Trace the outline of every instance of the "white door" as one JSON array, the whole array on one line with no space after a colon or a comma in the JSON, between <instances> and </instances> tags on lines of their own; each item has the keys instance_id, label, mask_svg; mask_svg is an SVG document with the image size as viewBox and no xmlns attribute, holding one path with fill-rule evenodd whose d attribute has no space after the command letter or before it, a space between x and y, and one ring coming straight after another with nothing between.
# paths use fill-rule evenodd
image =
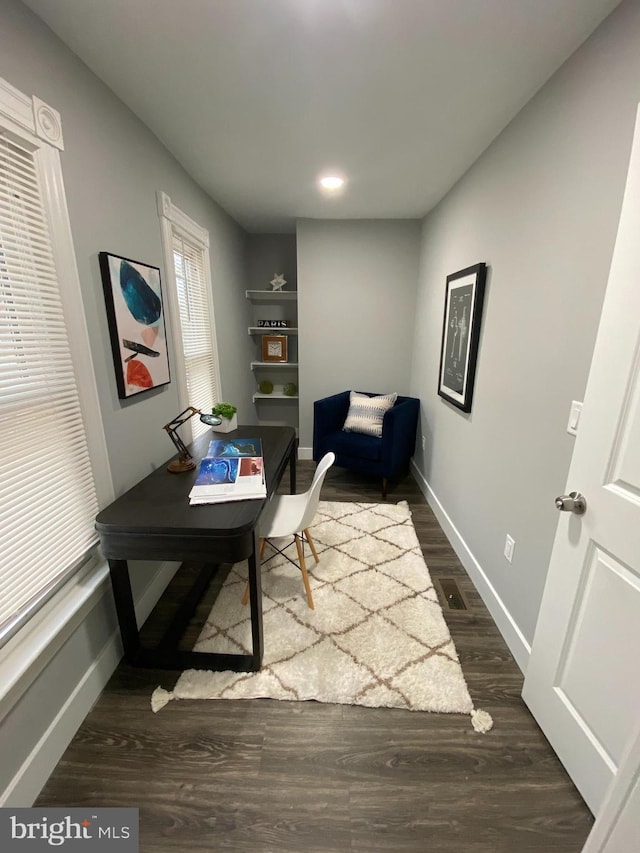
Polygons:
<instances>
[{"instance_id":1,"label":"white door","mask_svg":"<svg viewBox=\"0 0 640 853\"><path fill-rule=\"evenodd\" d=\"M627 741L632 737L640 712L640 116L639 112L622 210L606 295L566 490L582 492L588 505L584 516L561 511L546 584L522 695L592 812L598 813L608 785L616 774Z\"/></svg>"},{"instance_id":2,"label":"white door","mask_svg":"<svg viewBox=\"0 0 640 853\"><path fill-rule=\"evenodd\" d=\"M627 853L638 850L640 835L640 720L635 736L629 746L623 759L617 775L609 789L597 819L584 847L582 853Z\"/></svg>"}]
</instances>

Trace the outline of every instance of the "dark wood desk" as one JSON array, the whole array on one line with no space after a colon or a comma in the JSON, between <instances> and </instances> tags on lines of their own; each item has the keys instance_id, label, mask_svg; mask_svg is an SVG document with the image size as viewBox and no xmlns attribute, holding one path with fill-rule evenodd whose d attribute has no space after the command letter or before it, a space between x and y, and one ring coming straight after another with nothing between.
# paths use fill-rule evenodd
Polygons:
<instances>
[{"instance_id":1,"label":"dark wood desk","mask_svg":"<svg viewBox=\"0 0 640 853\"><path fill-rule=\"evenodd\" d=\"M189 505L188 496L198 470L177 474L167 472L166 463L99 513L95 521L103 552L109 563L116 607L126 658L132 665L176 670L195 669L248 671L260 669L263 651L261 582L256 524L267 501L255 500L196 506ZM248 558L252 631L252 655L206 653L180 650L175 648L185 626L219 564L239 562ZM153 560L190 561L202 564L202 569L187 600L183 604L165 637L156 648L144 648L140 641L130 581L128 560ZM295 493L297 439L292 427L238 427L229 437L261 437L268 499L275 492L288 464L290 468L290 491ZM190 452L197 461L204 455L214 434L209 431L190 445Z\"/></svg>"}]
</instances>

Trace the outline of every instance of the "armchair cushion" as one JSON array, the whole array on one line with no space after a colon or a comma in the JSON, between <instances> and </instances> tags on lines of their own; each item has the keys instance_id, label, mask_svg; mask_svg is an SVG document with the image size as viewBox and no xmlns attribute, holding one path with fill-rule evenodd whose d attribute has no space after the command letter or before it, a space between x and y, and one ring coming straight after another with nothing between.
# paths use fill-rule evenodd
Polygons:
<instances>
[{"instance_id":1,"label":"armchair cushion","mask_svg":"<svg viewBox=\"0 0 640 853\"><path fill-rule=\"evenodd\" d=\"M370 396L351 391L350 395L349 408L343 428L345 432L353 432L376 437L382 437L384 414L396 403L397 393L375 396Z\"/></svg>"},{"instance_id":2,"label":"armchair cushion","mask_svg":"<svg viewBox=\"0 0 640 853\"><path fill-rule=\"evenodd\" d=\"M373 436L369 436L357 433L346 433L343 431L334 433L332 437L332 445L335 449L334 452L342 457L348 457L352 456L360 459L380 463L382 452L382 444L381 440Z\"/></svg>"}]
</instances>

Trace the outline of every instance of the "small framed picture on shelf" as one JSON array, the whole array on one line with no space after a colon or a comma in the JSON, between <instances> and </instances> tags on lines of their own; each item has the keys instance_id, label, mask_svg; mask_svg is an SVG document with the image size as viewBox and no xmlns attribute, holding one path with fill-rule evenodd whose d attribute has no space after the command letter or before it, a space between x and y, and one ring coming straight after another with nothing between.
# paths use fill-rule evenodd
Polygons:
<instances>
[{"instance_id":1,"label":"small framed picture on shelf","mask_svg":"<svg viewBox=\"0 0 640 853\"><path fill-rule=\"evenodd\" d=\"M287 362L287 335L262 335L262 360L265 362Z\"/></svg>"}]
</instances>

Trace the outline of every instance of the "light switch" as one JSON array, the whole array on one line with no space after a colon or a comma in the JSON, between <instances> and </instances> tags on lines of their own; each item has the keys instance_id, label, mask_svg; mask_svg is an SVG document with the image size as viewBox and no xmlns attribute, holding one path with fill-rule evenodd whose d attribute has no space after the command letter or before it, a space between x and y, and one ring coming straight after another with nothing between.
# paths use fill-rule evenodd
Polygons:
<instances>
[{"instance_id":1,"label":"light switch","mask_svg":"<svg viewBox=\"0 0 640 853\"><path fill-rule=\"evenodd\" d=\"M567 432L572 435L576 436L583 404L578 401L572 401L569 418L567 426Z\"/></svg>"}]
</instances>

